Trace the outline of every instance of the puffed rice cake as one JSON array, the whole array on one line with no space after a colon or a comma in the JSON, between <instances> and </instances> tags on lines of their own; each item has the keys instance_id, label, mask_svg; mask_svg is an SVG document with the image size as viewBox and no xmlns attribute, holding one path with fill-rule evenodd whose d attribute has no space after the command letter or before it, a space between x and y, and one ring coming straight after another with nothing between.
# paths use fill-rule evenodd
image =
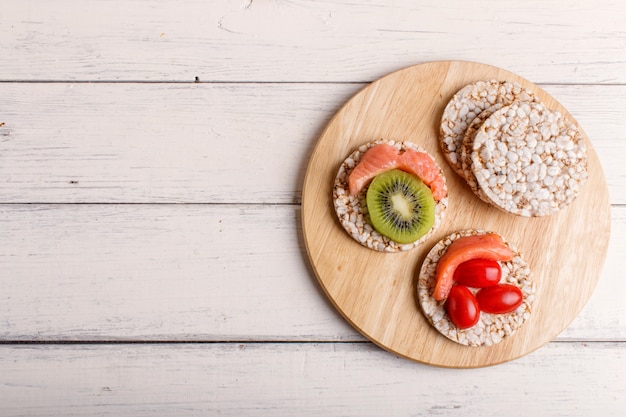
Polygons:
<instances>
[{"instance_id":1,"label":"puffed rice cake","mask_svg":"<svg viewBox=\"0 0 626 417\"><path fill-rule=\"evenodd\" d=\"M461 329L455 326L449 318L445 308L445 301L438 301L433 298L435 283L437 263L454 241L464 236L484 234L489 232L478 230L467 230L453 233L439 241L430 251L426 257L419 272L417 290L420 307L425 316L434 328L451 340L460 344L468 346L487 346L494 345L511 336L530 318L535 297L535 286L530 268L520 253L508 242L504 241L516 254L512 261L499 262L502 270L502 276L500 282L510 284L521 289L523 296L523 302L515 311L504 314L496 314L486 313L481 311L478 323L467 329ZM470 288L474 294L479 290Z\"/></svg>"},{"instance_id":2,"label":"puffed rice cake","mask_svg":"<svg viewBox=\"0 0 626 417\"><path fill-rule=\"evenodd\" d=\"M526 217L533 217L549 215L567 206L575 199L588 176L586 146L581 134L575 125L567 120L558 112L554 112L537 102L518 103L502 108L490 116L477 131L472 145L471 168L479 187L493 205L507 212Z\"/></svg>"},{"instance_id":3,"label":"puffed rice cake","mask_svg":"<svg viewBox=\"0 0 626 417\"><path fill-rule=\"evenodd\" d=\"M530 91L513 82L493 80L478 81L462 88L454 95L445 108L441 119L440 134L440 145L445 158L456 173L463 177L463 172L461 158L462 144L466 130L470 123L484 111L499 103L507 105L517 101L535 101L535 95Z\"/></svg>"},{"instance_id":4,"label":"puffed rice cake","mask_svg":"<svg viewBox=\"0 0 626 417\"><path fill-rule=\"evenodd\" d=\"M398 150L403 151L410 148L428 154L423 148L411 142L379 139L362 145L346 158L339 169L334 182L333 191L333 199L335 211L342 226L354 240L371 249L384 252L398 252L413 249L429 238L442 223L448 203L447 195L435 204L435 220L431 230L418 240L408 244L400 244L377 232L371 225L369 218L366 202L367 187L365 187L355 196L350 195L348 185L348 177L365 152L373 146L384 143L393 146ZM445 183L445 176L440 166L435 162L438 169Z\"/></svg>"},{"instance_id":5,"label":"puffed rice cake","mask_svg":"<svg viewBox=\"0 0 626 417\"><path fill-rule=\"evenodd\" d=\"M476 133L483 123L488 118L496 111L503 107L504 103L497 103L480 113L469 125L466 130L461 147L461 162L463 177L476 196L477 196L486 203L490 203L490 200L480 188L471 167L471 154L474 140Z\"/></svg>"}]
</instances>

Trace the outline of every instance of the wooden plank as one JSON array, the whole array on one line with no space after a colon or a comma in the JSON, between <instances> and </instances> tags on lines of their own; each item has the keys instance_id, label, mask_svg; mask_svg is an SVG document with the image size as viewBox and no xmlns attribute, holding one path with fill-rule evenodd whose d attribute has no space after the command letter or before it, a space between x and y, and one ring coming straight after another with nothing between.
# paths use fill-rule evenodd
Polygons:
<instances>
[{"instance_id":1,"label":"wooden plank","mask_svg":"<svg viewBox=\"0 0 626 417\"><path fill-rule=\"evenodd\" d=\"M333 343L329 344L267 344L82 345L0 345L0 414L15 416L115 416L120 415L149 416L172 415L271 416L379 416L383 415L412 416L504 415L509 416L545 415L556 416L620 416L626 406L626 373L619 371L626 367L626 347L624 343L553 343L523 358L503 365L473 370L444 369L417 364L393 356L370 344Z\"/></svg>"},{"instance_id":2,"label":"wooden plank","mask_svg":"<svg viewBox=\"0 0 626 417\"><path fill-rule=\"evenodd\" d=\"M266 1L186 1L182 6L179 1L139 0L90 1L60 0L42 3L32 0L4 0L2 11L2 42L0 49L3 80L167 80L192 81L196 78L209 81L370 81L394 70L421 62L450 59L470 60L499 66L537 82L568 83L626 83L626 51L621 2L610 0L580 3L574 7L568 1L532 2L450 1L443 4L436 0L417 2L406 0L390 3L380 0L364 2Z\"/></svg>"},{"instance_id":3,"label":"wooden plank","mask_svg":"<svg viewBox=\"0 0 626 417\"><path fill-rule=\"evenodd\" d=\"M330 338L340 338L355 334L335 313L325 300L312 276L308 275L307 262L299 245L298 210L293 206L130 205L54 205L32 206L1 206L2 240L0 254L2 296L0 338L7 340L105 340L111 339L166 340L263 340L290 335L297 339L317 339L330 328L339 333Z\"/></svg>"},{"instance_id":4,"label":"wooden plank","mask_svg":"<svg viewBox=\"0 0 626 417\"><path fill-rule=\"evenodd\" d=\"M271 203L299 202L305 167L312 149L325 126L339 107L366 84L64 84L0 83L0 121L5 123L0 129L0 193L3 202L158 202ZM565 105L584 128L596 149L605 170L612 204L626 204L626 165L622 163L626 150L626 141L621 140L626 129L626 86L583 86L543 85L544 89Z\"/></svg>"},{"instance_id":5,"label":"wooden plank","mask_svg":"<svg viewBox=\"0 0 626 417\"><path fill-rule=\"evenodd\" d=\"M157 84L0 84L0 106L2 113L2 163L0 167L0 190L3 202L140 202L291 203L297 201L308 154L321 130L336 108L362 85L275 85L219 84L205 85Z\"/></svg>"},{"instance_id":6,"label":"wooden plank","mask_svg":"<svg viewBox=\"0 0 626 417\"><path fill-rule=\"evenodd\" d=\"M311 272L303 247L298 206L263 205L0 205L0 341L144 340L189 341L257 340L322 341L364 340L330 305ZM626 250L626 207L618 206L613 209L613 228L607 261L598 287L583 312L558 338L568 340L626 340L626 306L623 301L626 285L621 273L626 266L622 255Z\"/></svg>"}]
</instances>

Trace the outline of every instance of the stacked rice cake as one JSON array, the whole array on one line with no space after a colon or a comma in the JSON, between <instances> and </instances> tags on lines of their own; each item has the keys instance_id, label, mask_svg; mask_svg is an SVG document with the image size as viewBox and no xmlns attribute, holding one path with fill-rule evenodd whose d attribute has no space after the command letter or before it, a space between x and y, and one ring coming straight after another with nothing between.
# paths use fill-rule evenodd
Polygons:
<instances>
[{"instance_id":1,"label":"stacked rice cake","mask_svg":"<svg viewBox=\"0 0 626 417\"><path fill-rule=\"evenodd\" d=\"M489 80L477 82L464 87L456 93L446 107L442 116L440 137L443 154L455 172L465 179L474 193L484 201L510 213L526 217L550 215L567 206L575 199L587 177L587 160L585 143L576 125L559 113L546 108L531 91L522 88L519 84L506 81Z\"/></svg>"}]
</instances>

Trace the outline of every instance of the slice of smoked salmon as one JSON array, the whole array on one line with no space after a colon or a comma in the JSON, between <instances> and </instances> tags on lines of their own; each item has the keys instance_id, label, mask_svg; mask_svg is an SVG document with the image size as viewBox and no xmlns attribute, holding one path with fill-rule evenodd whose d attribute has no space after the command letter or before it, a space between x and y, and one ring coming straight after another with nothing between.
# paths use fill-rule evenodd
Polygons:
<instances>
[{"instance_id":1,"label":"slice of smoked salmon","mask_svg":"<svg viewBox=\"0 0 626 417\"><path fill-rule=\"evenodd\" d=\"M362 156L360 161L351 173L348 180L349 189L350 195L355 195L372 179L377 175L388 170L393 169L397 167L397 160L399 156L399 151L392 146L385 144L380 144L374 146L366 151Z\"/></svg>"},{"instance_id":2,"label":"slice of smoked salmon","mask_svg":"<svg viewBox=\"0 0 626 417\"><path fill-rule=\"evenodd\" d=\"M447 193L444 180L437 166L432 158L427 154L423 152L419 152L412 149L408 149L399 156L397 168L412 173L422 180L431 190L435 200L438 201L445 197Z\"/></svg>"},{"instance_id":3,"label":"slice of smoked salmon","mask_svg":"<svg viewBox=\"0 0 626 417\"><path fill-rule=\"evenodd\" d=\"M360 161L350 174L348 180L349 191L351 195L355 195L359 193L367 183L379 174L389 170L397 168L415 175L427 185L431 190L434 198L437 202L447 195L447 191L445 186L445 182L439 169L430 155L410 148L403 152L388 144L380 144L372 147L363 154Z\"/></svg>"},{"instance_id":4,"label":"slice of smoked salmon","mask_svg":"<svg viewBox=\"0 0 626 417\"><path fill-rule=\"evenodd\" d=\"M497 261L507 261L513 259L515 254L504 242L500 236L494 233L489 234L466 236L460 238L451 243L445 254L440 259L437 264L436 271L436 283L433 295L435 300L445 300L447 297L454 283L453 276L458 265L471 259L487 259Z\"/></svg>"}]
</instances>

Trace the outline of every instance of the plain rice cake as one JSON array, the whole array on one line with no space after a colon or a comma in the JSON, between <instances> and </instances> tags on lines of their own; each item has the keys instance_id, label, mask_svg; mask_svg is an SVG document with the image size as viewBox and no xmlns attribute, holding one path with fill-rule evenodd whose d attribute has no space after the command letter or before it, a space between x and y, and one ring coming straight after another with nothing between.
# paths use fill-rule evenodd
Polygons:
<instances>
[{"instance_id":1,"label":"plain rice cake","mask_svg":"<svg viewBox=\"0 0 626 417\"><path fill-rule=\"evenodd\" d=\"M507 212L526 217L546 216L556 212L570 204L577 196L588 175L587 166L586 145L577 127L558 112L554 112L537 102L518 103L502 108L489 117L477 131L473 144L471 156L471 167L480 188L492 204Z\"/></svg>"}]
</instances>

